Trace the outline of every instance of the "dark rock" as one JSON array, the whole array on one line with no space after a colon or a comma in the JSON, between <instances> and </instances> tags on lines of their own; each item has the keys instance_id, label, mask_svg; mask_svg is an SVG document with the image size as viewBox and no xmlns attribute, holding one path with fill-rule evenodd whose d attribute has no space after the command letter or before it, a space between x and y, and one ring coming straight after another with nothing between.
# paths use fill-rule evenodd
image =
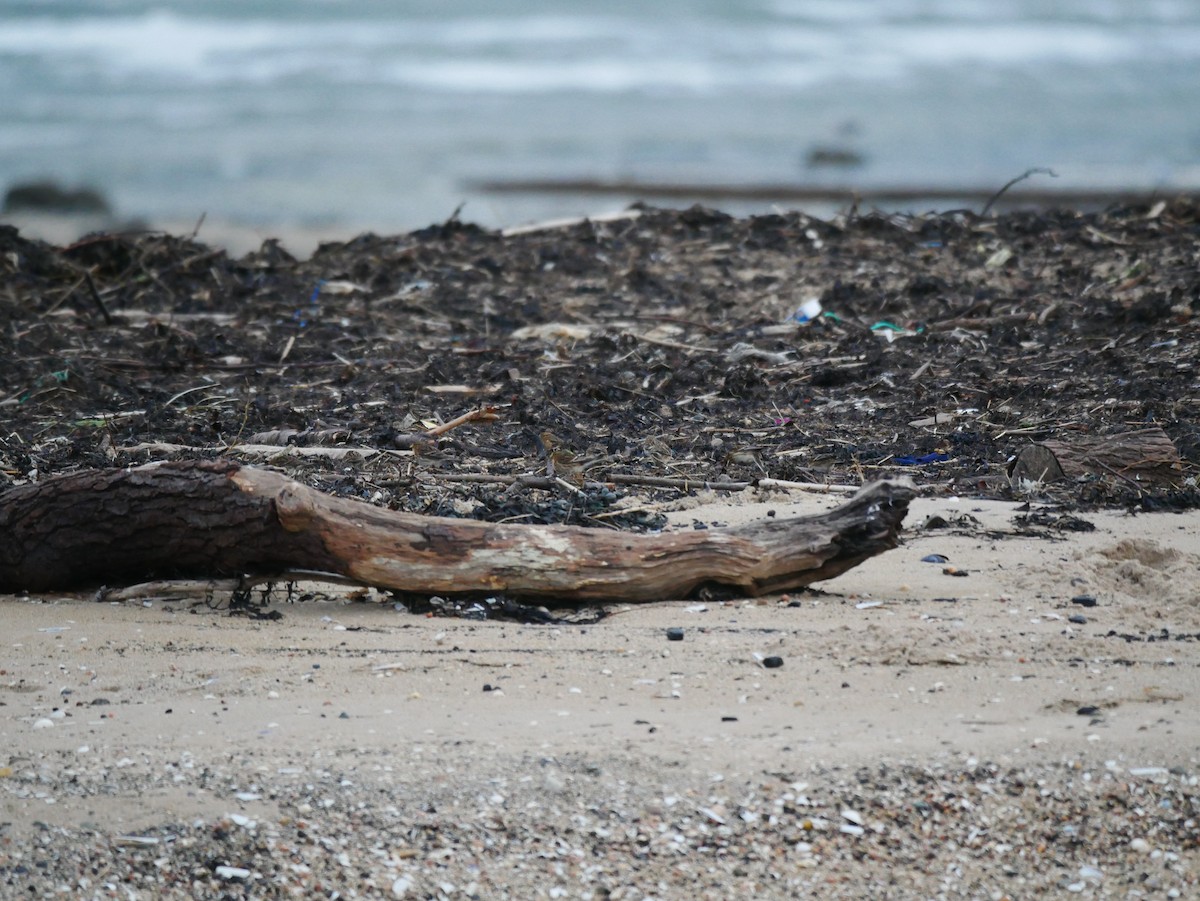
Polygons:
<instances>
[{"instance_id":1,"label":"dark rock","mask_svg":"<svg viewBox=\"0 0 1200 901\"><path fill-rule=\"evenodd\" d=\"M68 190L52 180L19 183L10 187L6 193L3 206L4 212L43 212L64 214L77 213L106 214L112 211L106 199L98 190L88 187Z\"/></svg>"}]
</instances>

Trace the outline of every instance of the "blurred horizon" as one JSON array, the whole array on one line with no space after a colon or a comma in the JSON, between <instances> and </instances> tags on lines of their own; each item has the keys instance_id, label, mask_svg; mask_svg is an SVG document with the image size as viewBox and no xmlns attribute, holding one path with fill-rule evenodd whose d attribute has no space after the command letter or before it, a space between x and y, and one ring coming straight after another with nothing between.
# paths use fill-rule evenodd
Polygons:
<instances>
[{"instance_id":1,"label":"blurred horizon","mask_svg":"<svg viewBox=\"0 0 1200 901\"><path fill-rule=\"evenodd\" d=\"M0 187L50 179L69 189L88 185L105 194L118 218L179 223L207 217L256 228L407 230L445 219L462 204L462 219L493 227L617 208L638 197L483 191L480 183L550 179L717 185L997 188L1030 167L1052 168L1060 178L1037 187L1182 191L1200 186L1200 4L1183 0L1018 0L1002 5L973 0L784 0L588 4L567 0L501 6L481 1L391 3L260 0L79 0L51 3L18 0L0 7ZM739 213L772 207L766 199L718 204Z\"/></svg>"}]
</instances>

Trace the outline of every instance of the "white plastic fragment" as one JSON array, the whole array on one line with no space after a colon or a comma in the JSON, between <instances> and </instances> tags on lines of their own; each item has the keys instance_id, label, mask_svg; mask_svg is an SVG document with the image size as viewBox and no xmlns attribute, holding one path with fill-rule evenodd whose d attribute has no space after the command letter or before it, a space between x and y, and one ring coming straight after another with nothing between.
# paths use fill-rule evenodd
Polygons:
<instances>
[{"instance_id":1,"label":"white plastic fragment","mask_svg":"<svg viewBox=\"0 0 1200 901\"><path fill-rule=\"evenodd\" d=\"M252 871L244 868L224 865L220 865L215 868L216 876L227 881L246 881L250 876Z\"/></svg>"},{"instance_id":2,"label":"white plastic fragment","mask_svg":"<svg viewBox=\"0 0 1200 901\"><path fill-rule=\"evenodd\" d=\"M33 723L32 728L36 730L51 728L55 725L52 719L46 718L41 718Z\"/></svg>"},{"instance_id":3,"label":"white plastic fragment","mask_svg":"<svg viewBox=\"0 0 1200 901\"><path fill-rule=\"evenodd\" d=\"M803 324L815 319L822 314L822 305L818 297L810 297L803 302L793 314L792 319L798 323Z\"/></svg>"},{"instance_id":4,"label":"white plastic fragment","mask_svg":"<svg viewBox=\"0 0 1200 901\"><path fill-rule=\"evenodd\" d=\"M159 844L160 839L152 836L126 835L121 835L114 838L114 843L119 846L153 846Z\"/></svg>"},{"instance_id":5,"label":"white plastic fragment","mask_svg":"<svg viewBox=\"0 0 1200 901\"><path fill-rule=\"evenodd\" d=\"M993 253L985 263L985 269L994 270L1003 267L1013 256L1013 251L1006 247L1002 247Z\"/></svg>"},{"instance_id":6,"label":"white plastic fragment","mask_svg":"<svg viewBox=\"0 0 1200 901\"><path fill-rule=\"evenodd\" d=\"M370 287L347 280L328 280L321 282L320 287L321 293L331 295L344 295L354 293L370 293Z\"/></svg>"}]
</instances>

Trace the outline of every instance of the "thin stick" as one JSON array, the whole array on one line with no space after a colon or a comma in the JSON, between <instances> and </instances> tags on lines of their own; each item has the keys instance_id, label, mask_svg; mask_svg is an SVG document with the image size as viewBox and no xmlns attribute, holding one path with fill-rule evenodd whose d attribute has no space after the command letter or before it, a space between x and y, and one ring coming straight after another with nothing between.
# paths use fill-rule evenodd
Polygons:
<instances>
[{"instance_id":1,"label":"thin stick","mask_svg":"<svg viewBox=\"0 0 1200 901\"><path fill-rule=\"evenodd\" d=\"M107 308L96 287L90 272L84 272L84 279L93 300L99 309L104 319L106 325L113 325L113 319Z\"/></svg>"},{"instance_id":2,"label":"thin stick","mask_svg":"<svg viewBox=\"0 0 1200 901\"><path fill-rule=\"evenodd\" d=\"M393 442L398 448L405 449L418 448L423 446L428 448L434 446L436 438L459 426L473 422L492 422L499 418L494 406L483 406L470 411L445 423L441 424L422 432L400 434L393 437Z\"/></svg>"},{"instance_id":3,"label":"thin stick","mask_svg":"<svg viewBox=\"0 0 1200 901\"><path fill-rule=\"evenodd\" d=\"M754 486L755 482L721 482L696 479L643 476L631 474L611 474L603 481L586 480L584 488L596 489L620 484L646 487L669 488L685 491L703 489L733 491L741 491ZM528 475L506 475L483 473L447 473L438 475L434 481L457 483L501 484L532 488L551 489L559 486L560 480L544 476Z\"/></svg>"},{"instance_id":4,"label":"thin stick","mask_svg":"<svg viewBox=\"0 0 1200 901\"><path fill-rule=\"evenodd\" d=\"M206 211L201 213L193 229L188 238L188 240L194 242L206 219L207 214Z\"/></svg>"},{"instance_id":5,"label":"thin stick","mask_svg":"<svg viewBox=\"0 0 1200 901\"><path fill-rule=\"evenodd\" d=\"M689 352L708 353L714 353L716 349L655 338L639 333L630 331L625 334L644 342L661 347Z\"/></svg>"},{"instance_id":6,"label":"thin stick","mask_svg":"<svg viewBox=\"0 0 1200 901\"><path fill-rule=\"evenodd\" d=\"M852 493L861 489L862 485L851 485L816 483L798 482L768 478L757 479L756 487L760 488L804 491L818 493L824 493L843 492Z\"/></svg>"},{"instance_id":7,"label":"thin stick","mask_svg":"<svg viewBox=\"0 0 1200 901\"><path fill-rule=\"evenodd\" d=\"M493 406L487 406L474 409L447 422L432 428L423 433L425 437L436 437L464 424L472 422L489 422L497 420L498 416Z\"/></svg>"},{"instance_id":8,"label":"thin stick","mask_svg":"<svg viewBox=\"0 0 1200 901\"><path fill-rule=\"evenodd\" d=\"M753 486L755 482L747 481L710 481L698 479L643 476L631 474L610 474L607 479L615 484L637 485L647 487L672 488L684 491L704 489L709 490L741 491Z\"/></svg>"},{"instance_id":9,"label":"thin stick","mask_svg":"<svg viewBox=\"0 0 1200 901\"><path fill-rule=\"evenodd\" d=\"M587 489L595 489L619 484L655 488L668 488L682 491L703 490L738 492L753 488L805 491L819 493L852 493L861 489L862 485L847 485L800 482L768 478L764 478L753 481L713 481L698 479L649 476L616 473L608 475L605 481L587 480L583 487ZM456 483L496 484L530 488L553 489L558 484L558 480L536 475L519 475L515 476L486 473L447 473L438 475L433 481Z\"/></svg>"},{"instance_id":10,"label":"thin stick","mask_svg":"<svg viewBox=\"0 0 1200 901\"><path fill-rule=\"evenodd\" d=\"M1035 167L1027 170L1022 174L1012 179L999 189L986 203L981 213L981 217L986 217L996 201L1012 187L1018 183L1031 177L1036 174L1045 174L1051 177L1058 178L1057 174L1052 170L1047 168Z\"/></svg>"}]
</instances>

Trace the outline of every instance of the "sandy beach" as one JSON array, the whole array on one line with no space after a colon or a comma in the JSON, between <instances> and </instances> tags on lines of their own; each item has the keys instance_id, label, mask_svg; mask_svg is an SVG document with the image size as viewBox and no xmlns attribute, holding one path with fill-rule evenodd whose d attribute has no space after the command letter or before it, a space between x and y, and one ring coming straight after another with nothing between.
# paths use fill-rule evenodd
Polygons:
<instances>
[{"instance_id":1,"label":"sandy beach","mask_svg":"<svg viewBox=\"0 0 1200 901\"><path fill-rule=\"evenodd\" d=\"M1191 897L1196 893L1200 727L1193 710L1200 685L1200 552L1197 515L1089 514L1096 531L1028 538L1014 534L1015 504L945 497L915 502L904 545L810 591L749 601L625 606L593 626L532 626L423 617L399 611L381 595L352 600L335 591L305 603L283 604L278 622L252 622L191 602L98 603L84 595L4 598L0 886L5 897L463 897L652 898L758 896L1013 898L1075 893L1088 897ZM829 497L775 494L734 503L714 498L671 514L677 527L826 509ZM921 529L934 514L962 527Z\"/></svg>"},{"instance_id":2,"label":"sandy beach","mask_svg":"<svg viewBox=\"0 0 1200 901\"><path fill-rule=\"evenodd\" d=\"M643 531L711 529L826 511L865 480L907 478L916 488L899 546L792 595L610 606L599 620L565 608L553 625L416 615L379 590L307 583L263 597L262 618L229 614L229 595L97 600L96 588L0 596L0 898L156 899L417 898L725 899L730 897L863 899L1194 898L1200 891L1200 508L1195 204L1163 202L1105 212L903 217L874 213L826 222L796 213L739 220L699 206L501 234L453 220L405 235L328 244L304 262L268 247L242 257L173 235L99 235L64 249L1 231L0 490L78 471L197 459L275 468L314 491L407 514ZM18 529L0 504L0 578L21 570ZM1009 469L1028 452L1057 455L1064 468ZM414 444L408 437L465 416L464 424Z\"/></svg>"}]
</instances>

